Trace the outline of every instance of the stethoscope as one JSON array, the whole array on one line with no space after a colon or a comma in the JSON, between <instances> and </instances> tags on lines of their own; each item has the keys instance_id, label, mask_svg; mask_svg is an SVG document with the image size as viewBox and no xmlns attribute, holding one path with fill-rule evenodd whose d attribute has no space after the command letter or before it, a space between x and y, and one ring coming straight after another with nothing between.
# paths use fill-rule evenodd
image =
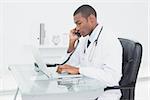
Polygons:
<instances>
[{"instance_id":1,"label":"stethoscope","mask_svg":"<svg viewBox=\"0 0 150 100\"><path fill-rule=\"evenodd\" d=\"M102 26L98 35L96 39L93 44L93 46L90 52L89 57L88 57L90 62L91 62L95 51L96 45L97 47L99 37L103 29L103 26ZM60 64L48 64L47 67L55 67L59 65L62 65L68 62L71 57L75 51L79 43L79 41L78 39L76 46L75 50L74 50L64 62Z\"/></svg>"},{"instance_id":2,"label":"stethoscope","mask_svg":"<svg viewBox=\"0 0 150 100\"><path fill-rule=\"evenodd\" d=\"M96 46L97 46L99 37L103 29L103 26L102 26L99 33L97 37L93 43L93 44L90 51L88 58L88 62L89 60L91 62L93 58ZM84 51L84 55L87 48L85 46Z\"/></svg>"},{"instance_id":3,"label":"stethoscope","mask_svg":"<svg viewBox=\"0 0 150 100\"><path fill-rule=\"evenodd\" d=\"M101 33L103 29L103 26L102 26L98 35L95 41L94 42L96 48L98 41L98 40Z\"/></svg>"}]
</instances>

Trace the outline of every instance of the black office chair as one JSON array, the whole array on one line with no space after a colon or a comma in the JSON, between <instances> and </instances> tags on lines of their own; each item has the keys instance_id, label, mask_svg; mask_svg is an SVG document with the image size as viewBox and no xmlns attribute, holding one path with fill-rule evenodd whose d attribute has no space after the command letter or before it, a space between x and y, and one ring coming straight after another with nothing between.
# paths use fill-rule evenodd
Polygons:
<instances>
[{"instance_id":1,"label":"black office chair","mask_svg":"<svg viewBox=\"0 0 150 100\"><path fill-rule=\"evenodd\" d=\"M122 75L121 79L119 83L119 86L109 87L105 88L104 91L112 89L121 89L122 96L121 96L120 100L134 100L135 88L135 86L136 82L139 69L141 61L142 55L142 45L140 43L132 41L127 39L119 38L120 41L122 45L123 49L122 69L122 73L123 77Z\"/></svg>"}]
</instances>

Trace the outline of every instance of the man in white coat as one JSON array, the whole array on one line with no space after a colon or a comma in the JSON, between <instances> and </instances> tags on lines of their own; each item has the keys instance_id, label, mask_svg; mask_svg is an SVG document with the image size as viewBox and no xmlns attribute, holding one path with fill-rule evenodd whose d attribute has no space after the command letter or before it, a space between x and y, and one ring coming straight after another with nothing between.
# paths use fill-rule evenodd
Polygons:
<instances>
[{"instance_id":1,"label":"man in white coat","mask_svg":"<svg viewBox=\"0 0 150 100\"><path fill-rule=\"evenodd\" d=\"M69 38L69 47L67 53L71 53L74 52L73 54L67 63L68 64L61 65L58 67L57 72L61 73L63 72L67 72L71 74L79 74L79 73L89 77L94 78L102 82L108 86L114 86L119 85L119 82L122 75L122 47L117 37L113 34L111 34L107 32L105 27L103 27L100 22L99 24L97 21L97 15L95 10L92 6L88 5L82 5L75 11L73 16L76 27L70 31ZM108 90L101 94L97 100L119 100L121 96L121 94L120 90ZM78 32L82 36L81 38L75 34ZM79 39L79 43L75 43L78 41Z\"/></svg>"}]
</instances>

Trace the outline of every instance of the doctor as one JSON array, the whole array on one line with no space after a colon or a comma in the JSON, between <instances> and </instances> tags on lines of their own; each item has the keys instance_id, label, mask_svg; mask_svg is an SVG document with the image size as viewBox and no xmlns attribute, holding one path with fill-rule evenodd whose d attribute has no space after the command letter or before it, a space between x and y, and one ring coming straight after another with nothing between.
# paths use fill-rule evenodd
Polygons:
<instances>
[{"instance_id":1,"label":"doctor","mask_svg":"<svg viewBox=\"0 0 150 100\"><path fill-rule=\"evenodd\" d=\"M108 86L113 86L118 85L118 81L119 82L122 75L122 47L119 41L115 35L108 32L107 31L107 30L102 24L97 22L97 15L95 9L89 5L82 5L75 11L73 15L75 24L76 24L76 27L70 31L69 38L69 47L67 53L73 53L67 64L62 65L58 66L57 71L57 72L61 73L63 72L67 72L71 74L79 74L79 73L89 77L94 78L102 82ZM97 100L119 100L121 94L120 90L108 90L101 94ZM75 33L79 32L82 37L80 39Z\"/></svg>"}]
</instances>

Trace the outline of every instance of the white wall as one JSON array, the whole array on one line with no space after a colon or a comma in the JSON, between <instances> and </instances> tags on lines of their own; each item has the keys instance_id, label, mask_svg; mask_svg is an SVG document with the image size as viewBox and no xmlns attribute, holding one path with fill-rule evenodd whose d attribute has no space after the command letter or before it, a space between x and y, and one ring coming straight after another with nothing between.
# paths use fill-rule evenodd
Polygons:
<instances>
[{"instance_id":1,"label":"white wall","mask_svg":"<svg viewBox=\"0 0 150 100\"><path fill-rule=\"evenodd\" d=\"M2 15L4 24L2 22L3 28L3 34L1 34L1 37L3 41L1 43L3 46L3 53L0 54L3 55L1 59L5 61L1 62L0 67L4 67L5 68L9 66L7 65L13 64L32 63L32 59L30 53L29 54L29 49L25 48L28 45L37 45L38 43L37 36L38 38L39 31L39 27L40 23L45 23L46 33L47 37L46 40L46 44L52 45L51 40L52 35L54 34L58 34L62 36L62 34L70 32L68 31L75 26L73 22L72 14L77 7L82 4L81 2L71 3L74 1L70 2L42 2L44 3L39 2L35 2L32 0L33 2L6 2L10 0L8 0L2 3L3 7ZM113 2L109 0L107 0L108 2L92 2L88 3L90 4L96 8L98 14L98 18L102 24L106 27L110 28L113 33L116 33L122 37L126 37L133 38L136 40L140 41L140 43L142 43L144 49L143 50L142 69L144 69L143 73L145 70L147 75L148 71L147 73L148 59L148 28L147 21L148 23L147 3L143 2L132 0L132 2L123 2L115 0L117 2ZM66 45L67 45L66 42L62 41L59 46Z\"/></svg>"},{"instance_id":2,"label":"white wall","mask_svg":"<svg viewBox=\"0 0 150 100\"><path fill-rule=\"evenodd\" d=\"M3 51L3 15L2 17L3 11L3 6L0 2L0 72L1 74L2 66L3 64L4 66L3 61L4 63L3 59L4 61L3 56L4 58Z\"/></svg>"}]
</instances>

